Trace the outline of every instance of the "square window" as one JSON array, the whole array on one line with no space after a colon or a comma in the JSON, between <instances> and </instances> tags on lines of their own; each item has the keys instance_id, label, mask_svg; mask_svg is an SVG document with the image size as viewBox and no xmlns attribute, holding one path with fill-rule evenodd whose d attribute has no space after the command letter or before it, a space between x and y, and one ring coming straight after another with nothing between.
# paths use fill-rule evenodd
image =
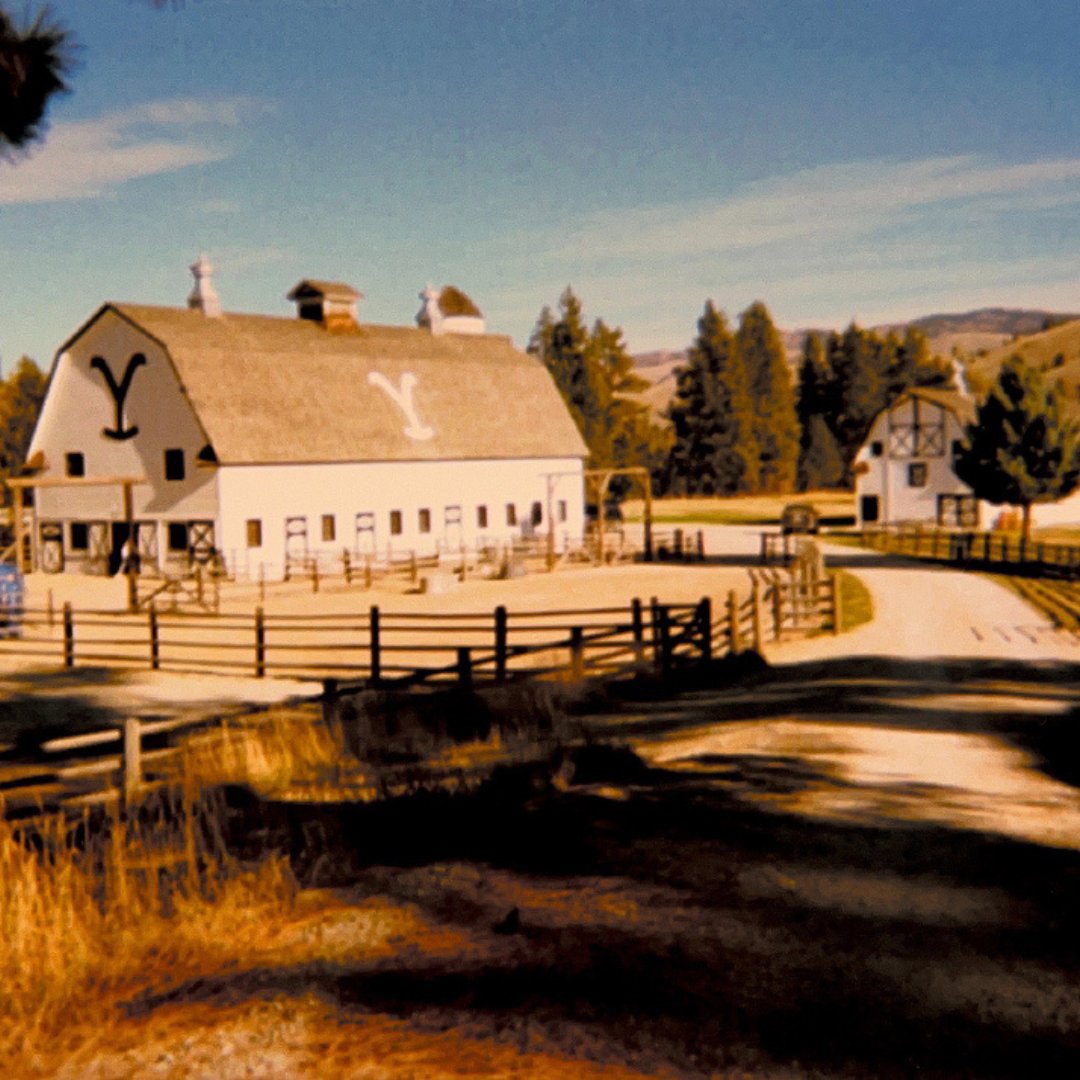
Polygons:
<instances>
[{"instance_id":1,"label":"square window","mask_svg":"<svg viewBox=\"0 0 1080 1080\"><path fill-rule=\"evenodd\" d=\"M185 479L185 470L184 453L182 449L166 449L164 453L165 479L171 481L181 481Z\"/></svg>"},{"instance_id":2,"label":"square window","mask_svg":"<svg viewBox=\"0 0 1080 1080\"><path fill-rule=\"evenodd\" d=\"M247 548L258 548L262 546L262 526L261 519L247 519L246 526Z\"/></svg>"},{"instance_id":3,"label":"square window","mask_svg":"<svg viewBox=\"0 0 1080 1080\"><path fill-rule=\"evenodd\" d=\"M323 514L321 520L321 526L322 540L325 542L333 542L336 538L336 519L334 515L330 514Z\"/></svg>"},{"instance_id":4,"label":"square window","mask_svg":"<svg viewBox=\"0 0 1080 1080\"><path fill-rule=\"evenodd\" d=\"M83 452L70 452L65 455L65 467L66 475L70 477L83 477L85 474L85 462Z\"/></svg>"},{"instance_id":5,"label":"square window","mask_svg":"<svg viewBox=\"0 0 1080 1080\"><path fill-rule=\"evenodd\" d=\"M884 444L880 441L873 441L870 448L871 456L876 458L882 456L884 452Z\"/></svg>"},{"instance_id":6,"label":"square window","mask_svg":"<svg viewBox=\"0 0 1080 1080\"><path fill-rule=\"evenodd\" d=\"M911 463L908 468L908 485L911 487L924 487L927 483L927 465L924 463Z\"/></svg>"},{"instance_id":7,"label":"square window","mask_svg":"<svg viewBox=\"0 0 1080 1080\"><path fill-rule=\"evenodd\" d=\"M184 522L169 522L167 529L167 538L168 550L175 552L186 552L188 547L188 525Z\"/></svg>"},{"instance_id":8,"label":"square window","mask_svg":"<svg viewBox=\"0 0 1080 1080\"><path fill-rule=\"evenodd\" d=\"M958 439L952 441L951 448L953 457L957 456L963 451L964 445L963 440Z\"/></svg>"},{"instance_id":9,"label":"square window","mask_svg":"<svg viewBox=\"0 0 1080 1080\"><path fill-rule=\"evenodd\" d=\"M403 523L402 512L399 510L392 510L390 513L390 531L391 535L401 535L403 531Z\"/></svg>"},{"instance_id":10,"label":"square window","mask_svg":"<svg viewBox=\"0 0 1080 1080\"><path fill-rule=\"evenodd\" d=\"M423 534L431 532L431 513L429 509L424 508L419 510L418 516L419 526L419 532Z\"/></svg>"},{"instance_id":11,"label":"square window","mask_svg":"<svg viewBox=\"0 0 1080 1080\"><path fill-rule=\"evenodd\" d=\"M477 505L477 527L483 529L488 527L488 507L485 505Z\"/></svg>"},{"instance_id":12,"label":"square window","mask_svg":"<svg viewBox=\"0 0 1080 1080\"><path fill-rule=\"evenodd\" d=\"M509 526L517 526L517 509L515 504L511 503L506 505L506 521Z\"/></svg>"},{"instance_id":13,"label":"square window","mask_svg":"<svg viewBox=\"0 0 1080 1080\"><path fill-rule=\"evenodd\" d=\"M89 548L88 525L83 522L71 522L69 529L69 543L70 549L74 551L78 550L83 551Z\"/></svg>"}]
</instances>

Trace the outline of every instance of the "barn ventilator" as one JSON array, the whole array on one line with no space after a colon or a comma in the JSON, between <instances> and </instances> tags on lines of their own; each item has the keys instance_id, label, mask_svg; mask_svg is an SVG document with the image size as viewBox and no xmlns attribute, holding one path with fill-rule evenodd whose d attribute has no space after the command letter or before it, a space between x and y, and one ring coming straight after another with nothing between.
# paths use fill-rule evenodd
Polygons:
<instances>
[{"instance_id":1,"label":"barn ventilator","mask_svg":"<svg viewBox=\"0 0 1080 1080\"><path fill-rule=\"evenodd\" d=\"M624 476L636 482L642 491L644 503L644 523L643 556L646 562L653 562L652 527L652 502L651 477L648 469L641 466L584 469L586 503L593 501L597 508L597 563L602 566L605 562L606 500L611 481L618 476ZM549 538L553 535L549 516Z\"/></svg>"},{"instance_id":2,"label":"barn ventilator","mask_svg":"<svg viewBox=\"0 0 1080 1080\"><path fill-rule=\"evenodd\" d=\"M12 490L15 560L20 572L36 569L36 536L37 530L36 499L31 499L30 549L28 558L25 544L26 534L24 491L28 489L59 487L89 487L116 486L121 489L124 521L129 542L134 536L133 486L150 483L146 477L117 475L96 477L78 477L30 476L5 478L3 482ZM138 609L137 560L128 558L126 569L128 611L133 613Z\"/></svg>"}]
</instances>

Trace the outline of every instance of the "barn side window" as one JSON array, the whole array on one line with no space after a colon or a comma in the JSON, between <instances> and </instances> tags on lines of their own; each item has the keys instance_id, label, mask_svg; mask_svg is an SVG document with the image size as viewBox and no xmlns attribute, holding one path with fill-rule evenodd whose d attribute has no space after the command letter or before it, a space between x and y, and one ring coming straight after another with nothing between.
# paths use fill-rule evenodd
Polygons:
<instances>
[{"instance_id":1,"label":"barn side window","mask_svg":"<svg viewBox=\"0 0 1080 1080\"><path fill-rule=\"evenodd\" d=\"M882 456L884 451L884 446L882 441L872 441L870 449L871 456L876 458Z\"/></svg>"},{"instance_id":2,"label":"barn side window","mask_svg":"<svg viewBox=\"0 0 1080 1080\"><path fill-rule=\"evenodd\" d=\"M403 531L403 525L402 512L399 510L392 510L390 513L390 531L391 535L401 535Z\"/></svg>"},{"instance_id":3,"label":"barn side window","mask_svg":"<svg viewBox=\"0 0 1080 1080\"><path fill-rule=\"evenodd\" d=\"M336 520L335 515L329 514L323 514L321 520L321 528L322 540L325 542L333 542L336 538Z\"/></svg>"},{"instance_id":4,"label":"barn side window","mask_svg":"<svg viewBox=\"0 0 1080 1080\"><path fill-rule=\"evenodd\" d=\"M89 548L88 525L84 522L71 522L69 529L69 546L72 551L85 551Z\"/></svg>"},{"instance_id":5,"label":"barn side window","mask_svg":"<svg viewBox=\"0 0 1080 1080\"><path fill-rule=\"evenodd\" d=\"M262 546L262 524L261 519L247 519L246 526L247 548L258 548Z\"/></svg>"},{"instance_id":6,"label":"barn side window","mask_svg":"<svg viewBox=\"0 0 1080 1080\"><path fill-rule=\"evenodd\" d=\"M477 505L477 524L478 528L484 529L488 527L488 507L485 505Z\"/></svg>"},{"instance_id":7,"label":"barn side window","mask_svg":"<svg viewBox=\"0 0 1080 1080\"><path fill-rule=\"evenodd\" d=\"M506 506L506 521L508 526L517 526L517 510L516 505L512 503L508 503Z\"/></svg>"},{"instance_id":8,"label":"barn side window","mask_svg":"<svg viewBox=\"0 0 1080 1080\"><path fill-rule=\"evenodd\" d=\"M568 517L568 505L566 500L559 500L558 505L558 521L562 523L566 522Z\"/></svg>"},{"instance_id":9,"label":"barn side window","mask_svg":"<svg viewBox=\"0 0 1080 1080\"><path fill-rule=\"evenodd\" d=\"M164 453L165 475L166 480L173 481L181 481L185 479L185 468L184 453L181 448L166 449Z\"/></svg>"},{"instance_id":10,"label":"barn side window","mask_svg":"<svg viewBox=\"0 0 1080 1080\"><path fill-rule=\"evenodd\" d=\"M65 454L65 467L66 475L70 477L83 477L85 474L85 462L83 452L70 452Z\"/></svg>"},{"instance_id":11,"label":"barn side window","mask_svg":"<svg viewBox=\"0 0 1080 1080\"><path fill-rule=\"evenodd\" d=\"M543 511L541 501L536 501L532 503L531 510L531 523L535 526L540 525L543 519Z\"/></svg>"},{"instance_id":12,"label":"barn side window","mask_svg":"<svg viewBox=\"0 0 1080 1080\"><path fill-rule=\"evenodd\" d=\"M927 465L924 463L911 463L908 468L908 485L911 487L924 487L927 483Z\"/></svg>"},{"instance_id":13,"label":"barn side window","mask_svg":"<svg viewBox=\"0 0 1080 1080\"><path fill-rule=\"evenodd\" d=\"M953 440L951 445L952 455L954 458L958 456L963 452L964 446L963 440L957 439L958 440Z\"/></svg>"},{"instance_id":14,"label":"barn side window","mask_svg":"<svg viewBox=\"0 0 1080 1080\"><path fill-rule=\"evenodd\" d=\"M431 529L431 514L430 509L422 508L418 512L419 533L430 533Z\"/></svg>"},{"instance_id":15,"label":"barn side window","mask_svg":"<svg viewBox=\"0 0 1080 1080\"><path fill-rule=\"evenodd\" d=\"M173 552L185 552L188 547L188 528L186 522L168 522L167 539L168 549Z\"/></svg>"}]
</instances>

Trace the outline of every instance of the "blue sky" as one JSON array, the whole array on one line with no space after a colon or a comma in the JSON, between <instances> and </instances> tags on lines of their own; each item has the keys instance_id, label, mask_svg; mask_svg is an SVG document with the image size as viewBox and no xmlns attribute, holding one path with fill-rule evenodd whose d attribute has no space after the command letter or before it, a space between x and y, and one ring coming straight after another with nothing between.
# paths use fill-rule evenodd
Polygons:
<instances>
[{"instance_id":1,"label":"blue sky","mask_svg":"<svg viewBox=\"0 0 1080 1080\"><path fill-rule=\"evenodd\" d=\"M43 362L104 299L183 305L196 253L208 252L225 310L290 314L284 294L302 276L347 280L365 292L360 317L393 324L412 321L425 282L458 284L477 300L492 328L524 344L540 309L571 283L591 316L621 326L633 351L685 345L708 296L732 315L762 298L783 327L864 324L991 305L1080 310L1080 5L1074 3L717 0L669 2L244 0L53 0L51 7L82 45L72 93L53 104L47 138L25 158L0 164L0 355L6 368L24 352Z\"/></svg>"}]
</instances>

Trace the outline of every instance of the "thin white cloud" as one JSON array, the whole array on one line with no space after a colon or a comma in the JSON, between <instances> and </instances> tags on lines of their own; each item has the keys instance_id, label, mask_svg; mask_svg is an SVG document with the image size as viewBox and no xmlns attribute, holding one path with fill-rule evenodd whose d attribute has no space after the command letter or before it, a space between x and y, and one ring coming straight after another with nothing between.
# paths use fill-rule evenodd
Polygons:
<instances>
[{"instance_id":1,"label":"thin white cloud","mask_svg":"<svg viewBox=\"0 0 1080 1080\"><path fill-rule=\"evenodd\" d=\"M592 215L566 231L573 241L553 244L545 253L553 259L650 259L717 255L779 243L840 236L852 237L877 231L934 208L953 209L963 201L977 206L991 201L998 212L1015 206L1051 208L1080 202L1080 159L1062 159L1003 166L968 155L905 162L881 161L825 166L754 183L729 197Z\"/></svg>"},{"instance_id":2,"label":"thin white cloud","mask_svg":"<svg viewBox=\"0 0 1080 1080\"><path fill-rule=\"evenodd\" d=\"M0 204L31 203L88 199L111 193L128 181L222 160L232 152L220 139L222 131L235 128L252 103L239 98L207 102L185 99L147 103L85 121L54 123L43 146L24 159L0 164Z\"/></svg>"}]
</instances>

